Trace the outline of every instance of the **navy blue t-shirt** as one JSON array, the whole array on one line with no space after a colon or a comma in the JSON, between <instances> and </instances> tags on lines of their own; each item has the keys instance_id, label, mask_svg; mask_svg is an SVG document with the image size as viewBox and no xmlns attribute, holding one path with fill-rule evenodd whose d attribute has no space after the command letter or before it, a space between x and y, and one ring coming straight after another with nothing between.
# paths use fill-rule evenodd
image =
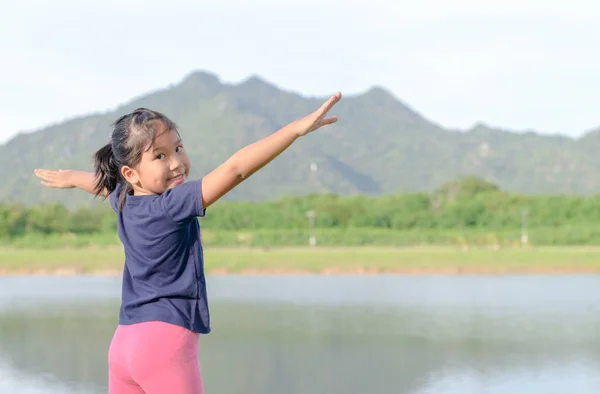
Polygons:
<instances>
[{"instance_id":1,"label":"navy blue t-shirt","mask_svg":"<svg viewBox=\"0 0 600 394\"><path fill-rule=\"evenodd\" d=\"M149 195L139 196L127 195L123 210L119 210L118 195L121 185L109 196L111 206L118 216L118 234L124 246L125 260L122 288L122 302L119 318L119 324L126 325L149 321L161 321L184 327L198 333L209 333L211 329L204 270L203 253L200 237L200 229L198 218L205 215L205 210L202 205L201 186L202 179L198 179L176 186L160 195Z\"/></svg>"}]
</instances>

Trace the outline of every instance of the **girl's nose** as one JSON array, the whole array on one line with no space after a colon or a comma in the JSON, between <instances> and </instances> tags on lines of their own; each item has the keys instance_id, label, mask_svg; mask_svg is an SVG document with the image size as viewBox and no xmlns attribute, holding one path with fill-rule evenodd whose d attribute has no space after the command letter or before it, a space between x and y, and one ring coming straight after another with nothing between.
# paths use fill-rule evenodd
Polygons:
<instances>
[{"instance_id":1,"label":"girl's nose","mask_svg":"<svg viewBox=\"0 0 600 394\"><path fill-rule=\"evenodd\" d=\"M176 157L174 157L171 161L170 165L170 169L172 170L176 170L176 169L181 167L182 165L182 163L180 159Z\"/></svg>"}]
</instances>

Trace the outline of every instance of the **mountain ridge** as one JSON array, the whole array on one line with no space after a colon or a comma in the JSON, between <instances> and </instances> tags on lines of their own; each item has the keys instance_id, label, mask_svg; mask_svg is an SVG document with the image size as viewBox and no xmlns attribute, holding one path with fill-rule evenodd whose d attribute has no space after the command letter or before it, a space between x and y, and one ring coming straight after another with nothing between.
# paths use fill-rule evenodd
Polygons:
<instances>
[{"instance_id":1,"label":"mountain ridge","mask_svg":"<svg viewBox=\"0 0 600 394\"><path fill-rule=\"evenodd\" d=\"M475 175L495 183L508 191L530 194L587 194L600 192L600 162L593 148L593 141L600 141L600 128L596 128L577 138L558 134L548 135L531 131L521 132L490 127L485 122L478 122L468 129L448 129L428 119L382 86L375 85L361 93L346 96L332 111L341 120L302 139L268 166L229 194L226 198L251 200L276 198L284 195L323 192L342 194L376 194L433 190L443 184L461 176ZM120 115L139 107L148 107L162 111L179 125L193 164L191 176L201 176L225 160L238 149L268 135L291 121L316 109L328 97L322 96L304 96L290 90L284 90L258 75L252 75L238 83L223 83L215 73L194 70L177 83L139 95L111 109L74 117L37 130L18 134L0 146L0 174L4 187L0 194L0 201L19 201L27 204L59 201L68 204L91 203L91 199L78 192L42 188L32 174L34 167L92 169L92 153L109 140L112 122ZM319 170L313 175L309 169L310 162L317 162Z\"/></svg>"},{"instance_id":2,"label":"mountain ridge","mask_svg":"<svg viewBox=\"0 0 600 394\"><path fill-rule=\"evenodd\" d=\"M258 74L250 74L245 78L236 83L223 82L217 74L207 70L196 70L187 74L178 82L169 84L135 95L112 107L101 110L87 112L70 116L29 129L18 131L0 146L4 145L20 135L33 133L78 119L93 116L104 116L115 112L131 103L150 95L174 88L184 83L189 79L199 76L208 78L215 82L217 86L239 86L251 80L259 81L280 91L299 96L305 99L325 100L328 96L303 94L291 89L282 88ZM475 128L482 127L514 134L524 134L533 133L540 136L557 137L563 137L570 140L580 140L591 134L600 134L600 126L592 127L585 129L576 137L562 133L541 131L533 128L521 129L511 129L498 125L491 125L483 120L476 121L469 127L448 127L437 121L428 118L428 121L449 132L468 132ZM379 84L374 84L367 88L349 95L345 94L343 99L354 98L367 95L373 91L381 92L423 117L420 112L408 105L383 86Z\"/></svg>"}]
</instances>

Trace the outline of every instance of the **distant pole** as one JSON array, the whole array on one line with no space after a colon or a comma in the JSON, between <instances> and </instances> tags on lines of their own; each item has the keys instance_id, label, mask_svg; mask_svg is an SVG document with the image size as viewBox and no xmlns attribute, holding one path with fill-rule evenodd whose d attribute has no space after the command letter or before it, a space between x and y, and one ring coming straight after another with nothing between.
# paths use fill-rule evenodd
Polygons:
<instances>
[{"instance_id":1,"label":"distant pole","mask_svg":"<svg viewBox=\"0 0 600 394\"><path fill-rule=\"evenodd\" d=\"M522 225L521 244L523 245L527 245L528 243L527 222L527 216L528 212L527 209L522 209Z\"/></svg>"},{"instance_id":2,"label":"distant pole","mask_svg":"<svg viewBox=\"0 0 600 394\"><path fill-rule=\"evenodd\" d=\"M309 245L312 247L316 246L316 237L314 233L314 226L316 214L317 213L313 210L307 212L307 215L309 219Z\"/></svg>"},{"instance_id":3,"label":"distant pole","mask_svg":"<svg viewBox=\"0 0 600 394\"><path fill-rule=\"evenodd\" d=\"M315 223L316 211L314 208L306 213L309 219L309 244L312 248L316 246ZM311 162L309 167L311 172L310 177L311 190L315 186L316 182L315 183L316 173L318 168L316 162Z\"/></svg>"}]
</instances>

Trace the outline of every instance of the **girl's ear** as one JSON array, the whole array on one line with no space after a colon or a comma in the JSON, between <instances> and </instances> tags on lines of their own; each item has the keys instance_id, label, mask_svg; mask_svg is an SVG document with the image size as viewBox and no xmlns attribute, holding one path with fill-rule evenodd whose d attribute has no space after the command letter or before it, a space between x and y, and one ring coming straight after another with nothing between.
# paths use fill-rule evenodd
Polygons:
<instances>
[{"instance_id":1,"label":"girl's ear","mask_svg":"<svg viewBox=\"0 0 600 394\"><path fill-rule=\"evenodd\" d=\"M122 167L121 168L121 173L127 182L133 185L133 184L137 184L139 180L137 173L134 169L128 166L124 166Z\"/></svg>"}]
</instances>

